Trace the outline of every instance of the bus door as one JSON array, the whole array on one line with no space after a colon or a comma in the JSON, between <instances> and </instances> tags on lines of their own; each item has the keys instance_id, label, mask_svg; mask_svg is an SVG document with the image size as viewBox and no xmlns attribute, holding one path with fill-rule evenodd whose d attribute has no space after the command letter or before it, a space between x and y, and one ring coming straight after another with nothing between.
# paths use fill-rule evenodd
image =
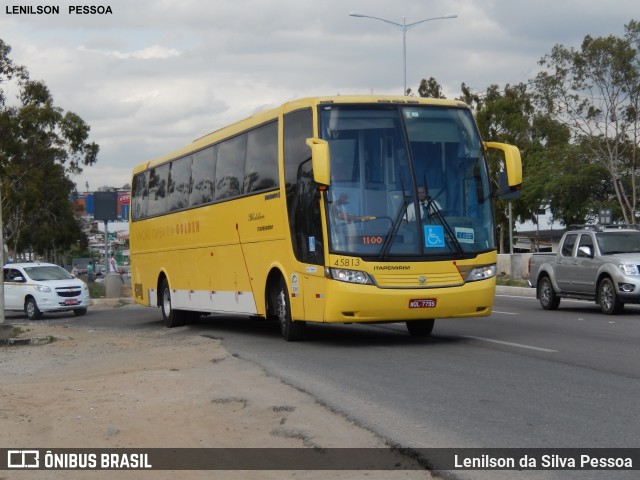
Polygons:
<instances>
[{"instance_id":1,"label":"bus door","mask_svg":"<svg viewBox=\"0 0 640 480\"><path fill-rule=\"evenodd\" d=\"M322 321L324 316L325 293L324 260L324 252L325 244L322 225L322 218L320 209L322 194L317 189L313 177L311 160L300 164L298 171L296 199L295 231L298 255L298 259L301 263L299 273L292 278L292 291L297 291L293 281L298 281L297 288L303 299L304 305L304 316L306 320L315 321Z\"/></svg>"}]
</instances>

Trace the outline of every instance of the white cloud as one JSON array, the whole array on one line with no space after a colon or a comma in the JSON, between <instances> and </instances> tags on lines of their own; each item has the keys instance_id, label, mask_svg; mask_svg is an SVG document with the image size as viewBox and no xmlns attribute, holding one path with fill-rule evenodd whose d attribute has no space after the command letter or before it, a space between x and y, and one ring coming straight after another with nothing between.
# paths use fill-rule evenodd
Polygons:
<instances>
[{"instance_id":1,"label":"white cloud","mask_svg":"<svg viewBox=\"0 0 640 480\"><path fill-rule=\"evenodd\" d=\"M92 53L96 53L114 57L120 59L140 59L144 60L157 59L165 59L181 55L179 51L172 48L168 48L158 45L152 45L152 46L139 50L130 52L110 51L102 51L95 49L88 48L84 46L79 46L78 50L83 52Z\"/></svg>"}]
</instances>

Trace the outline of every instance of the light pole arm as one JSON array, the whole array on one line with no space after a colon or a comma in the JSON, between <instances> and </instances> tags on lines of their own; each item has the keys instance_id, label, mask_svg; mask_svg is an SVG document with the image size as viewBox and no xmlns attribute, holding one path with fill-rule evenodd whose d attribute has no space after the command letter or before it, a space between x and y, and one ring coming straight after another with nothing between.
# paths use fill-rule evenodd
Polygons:
<instances>
[{"instance_id":1,"label":"light pole arm","mask_svg":"<svg viewBox=\"0 0 640 480\"><path fill-rule=\"evenodd\" d=\"M408 24L404 27L408 30L422 23L434 20L444 19L448 19L457 18L457 15L446 15L448 16L433 17L422 20Z\"/></svg>"},{"instance_id":2,"label":"light pole arm","mask_svg":"<svg viewBox=\"0 0 640 480\"><path fill-rule=\"evenodd\" d=\"M378 17L366 15L355 12L351 12L348 16L363 18L369 18L378 20L383 22L388 23L401 29L403 29L405 25Z\"/></svg>"},{"instance_id":3,"label":"light pole arm","mask_svg":"<svg viewBox=\"0 0 640 480\"><path fill-rule=\"evenodd\" d=\"M433 20L457 18L457 15L449 15L429 18L415 22L407 24L404 15L402 24L389 20L383 18L362 14L355 12L350 12L349 16L355 17L375 19L392 25L402 30L403 34L403 84L404 82L403 91L403 96L407 94L407 82L406 49L406 32L410 29L422 23Z\"/></svg>"}]
</instances>

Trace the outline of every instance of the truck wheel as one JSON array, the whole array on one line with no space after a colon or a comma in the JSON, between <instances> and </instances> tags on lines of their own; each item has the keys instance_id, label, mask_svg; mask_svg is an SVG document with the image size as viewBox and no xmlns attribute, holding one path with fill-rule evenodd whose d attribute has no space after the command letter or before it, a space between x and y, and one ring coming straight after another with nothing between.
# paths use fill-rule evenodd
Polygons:
<instances>
[{"instance_id":1,"label":"truck wheel","mask_svg":"<svg viewBox=\"0 0 640 480\"><path fill-rule=\"evenodd\" d=\"M609 315L619 314L624 308L624 303L620 301L616 292L614 282L609 278L604 278L600 283L598 290L598 300L602 313Z\"/></svg>"},{"instance_id":2,"label":"truck wheel","mask_svg":"<svg viewBox=\"0 0 640 480\"><path fill-rule=\"evenodd\" d=\"M543 309L548 310L555 310L559 307L560 301L560 297L556 295L549 277L545 276L539 280L538 287L538 294L540 303Z\"/></svg>"}]
</instances>

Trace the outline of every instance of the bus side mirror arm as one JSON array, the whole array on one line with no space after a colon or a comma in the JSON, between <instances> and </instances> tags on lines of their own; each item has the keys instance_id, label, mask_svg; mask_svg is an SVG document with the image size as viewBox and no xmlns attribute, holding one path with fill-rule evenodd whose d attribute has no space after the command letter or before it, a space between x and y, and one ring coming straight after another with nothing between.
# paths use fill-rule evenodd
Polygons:
<instances>
[{"instance_id":1,"label":"bus side mirror arm","mask_svg":"<svg viewBox=\"0 0 640 480\"><path fill-rule=\"evenodd\" d=\"M313 173L316 184L323 186L330 186L330 160L329 145L327 141L314 137L306 139L306 144L311 148Z\"/></svg>"}]
</instances>

